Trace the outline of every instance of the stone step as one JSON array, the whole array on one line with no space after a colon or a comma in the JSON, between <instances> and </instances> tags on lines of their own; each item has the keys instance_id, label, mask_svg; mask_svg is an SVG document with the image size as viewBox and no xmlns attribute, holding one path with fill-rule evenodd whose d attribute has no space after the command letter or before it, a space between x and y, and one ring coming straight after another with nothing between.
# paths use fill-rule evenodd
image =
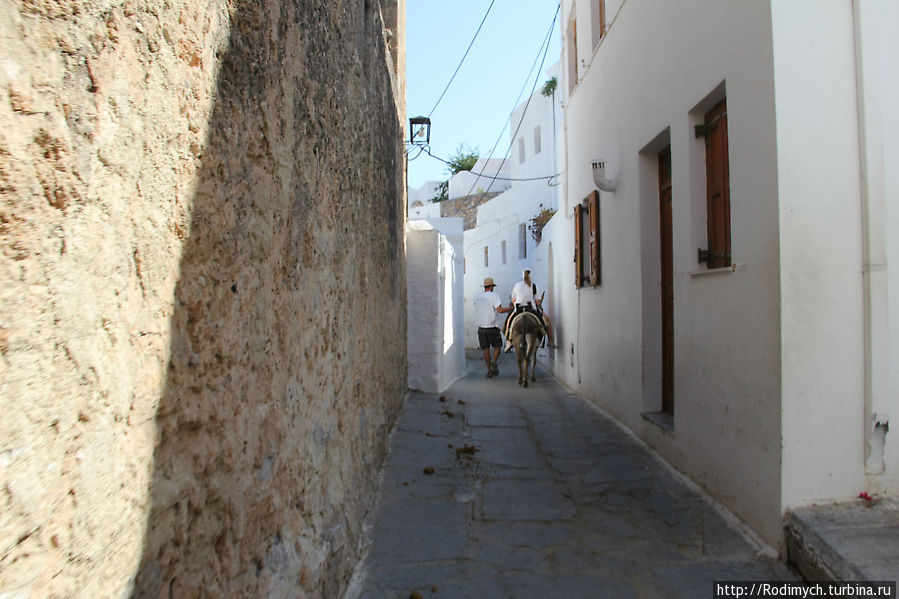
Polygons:
<instances>
[{"instance_id":1,"label":"stone step","mask_svg":"<svg viewBox=\"0 0 899 599\"><path fill-rule=\"evenodd\" d=\"M852 502L808 506L795 509L787 513L785 521L786 540L789 560L808 581L896 581L899 577L899 498L891 497L871 501L859 500Z\"/></svg>"}]
</instances>

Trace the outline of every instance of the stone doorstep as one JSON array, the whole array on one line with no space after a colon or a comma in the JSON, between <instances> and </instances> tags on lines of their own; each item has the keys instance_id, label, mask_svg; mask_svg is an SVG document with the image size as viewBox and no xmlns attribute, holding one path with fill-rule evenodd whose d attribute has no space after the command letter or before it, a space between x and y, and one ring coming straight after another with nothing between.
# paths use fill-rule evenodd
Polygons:
<instances>
[{"instance_id":1,"label":"stone doorstep","mask_svg":"<svg viewBox=\"0 0 899 599\"><path fill-rule=\"evenodd\" d=\"M852 504L839 504L804 507L788 512L785 518L785 532L788 560L808 581L861 581L872 580L869 573L895 570L893 576L885 579L894 579L899 573L899 556L894 567L882 559L882 551L893 552L888 546L899 546L899 527L895 526L894 499L880 500L878 507L864 507ZM858 551L858 546L869 546L869 551Z\"/></svg>"},{"instance_id":2,"label":"stone doorstep","mask_svg":"<svg viewBox=\"0 0 899 599\"><path fill-rule=\"evenodd\" d=\"M813 531L802 520L792 513L787 514L785 528L785 534L788 562L794 566L807 581L836 581L844 579L851 579L852 573L844 572L837 574L836 570L844 569L849 565L843 563L839 555L830 547L816 536ZM851 578L846 578L847 573Z\"/></svg>"}]
</instances>

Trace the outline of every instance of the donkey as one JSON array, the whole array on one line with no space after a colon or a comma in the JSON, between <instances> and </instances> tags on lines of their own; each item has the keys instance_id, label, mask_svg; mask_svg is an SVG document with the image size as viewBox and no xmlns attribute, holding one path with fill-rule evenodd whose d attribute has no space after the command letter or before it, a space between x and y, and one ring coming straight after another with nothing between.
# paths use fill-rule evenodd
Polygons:
<instances>
[{"instance_id":1,"label":"donkey","mask_svg":"<svg viewBox=\"0 0 899 599\"><path fill-rule=\"evenodd\" d=\"M518 383L526 388L528 387L528 369L530 368L531 381L535 381L536 351L546 334L545 330L538 316L529 312L523 312L515 317L510 326L512 344L516 351L519 372Z\"/></svg>"}]
</instances>

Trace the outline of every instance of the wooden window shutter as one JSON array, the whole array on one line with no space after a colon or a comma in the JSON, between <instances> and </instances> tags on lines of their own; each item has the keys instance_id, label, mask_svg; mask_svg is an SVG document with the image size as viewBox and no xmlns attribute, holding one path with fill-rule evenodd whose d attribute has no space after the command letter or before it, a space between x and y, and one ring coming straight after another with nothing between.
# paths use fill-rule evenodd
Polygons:
<instances>
[{"instance_id":1,"label":"wooden window shutter","mask_svg":"<svg viewBox=\"0 0 899 599\"><path fill-rule=\"evenodd\" d=\"M577 30L576 19L573 17L569 23L567 39L568 53L568 90L570 94L578 83L578 62L577 39Z\"/></svg>"},{"instance_id":2,"label":"wooden window shutter","mask_svg":"<svg viewBox=\"0 0 899 599\"><path fill-rule=\"evenodd\" d=\"M605 0L598 0L599 4L599 37L601 38L605 36L606 32L606 25L605 4Z\"/></svg>"},{"instance_id":3,"label":"wooden window shutter","mask_svg":"<svg viewBox=\"0 0 899 599\"><path fill-rule=\"evenodd\" d=\"M589 275L589 283L592 285L600 285L600 216L599 193L594 190L588 197L589 233L590 264Z\"/></svg>"},{"instance_id":4,"label":"wooden window shutter","mask_svg":"<svg viewBox=\"0 0 899 599\"><path fill-rule=\"evenodd\" d=\"M729 179L728 136L726 100L722 100L706 114L703 129L706 147L707 195L707 219L708 247L707 254L700 253L700 260L704 258L710 269L731 266L731 241Z\"/></svg>"},{"instance_id":5,"label":"wooden window shutter","mask_svg":"<svg viewBox=\"0 0 899 599\"><path fill-rule=\"evenodd\" d=\"M574 259L575 267L575 281L576 287L581 287L585 284L582 275L584 270L582 266L583 258L583 253L582 249L584 246L582 236L582 232L583 206L579 204L574 207L575 244L575 255Z\"/></svg>"}]
</instances>

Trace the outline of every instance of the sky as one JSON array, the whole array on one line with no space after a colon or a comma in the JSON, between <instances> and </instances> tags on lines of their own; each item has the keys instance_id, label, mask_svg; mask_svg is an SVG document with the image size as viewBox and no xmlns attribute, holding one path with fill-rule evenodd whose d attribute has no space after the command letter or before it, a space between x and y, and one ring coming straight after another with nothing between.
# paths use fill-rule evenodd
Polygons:
<instances>
[{"instance_id":1,"label":"sky","mask_svg":"<svg viewBox=\"0 0 899 599\"><path fill-rule=\"evenodd\" d=\"M518 103L526 101L536 76L538 92L547 78L545 72L560 59L559 22L554 24L550 45L541 73L535 73L541 58L540 47L555 17L558 0L495 0L474 44L443 99L430 116L432 122L430 152L447 160L462 143L486 158L506 124L531 68L535 68ZM428 116L449 81L491 4L490 0L407 0L407 116ZM446 165L423 153L416 158L417 151L411 150L407 179L411 188L418 188L428 180L439 181L447 179ZM509 133L506 129L493 157L501 157L509 145Z\"/></svg>"}]
</instances>

